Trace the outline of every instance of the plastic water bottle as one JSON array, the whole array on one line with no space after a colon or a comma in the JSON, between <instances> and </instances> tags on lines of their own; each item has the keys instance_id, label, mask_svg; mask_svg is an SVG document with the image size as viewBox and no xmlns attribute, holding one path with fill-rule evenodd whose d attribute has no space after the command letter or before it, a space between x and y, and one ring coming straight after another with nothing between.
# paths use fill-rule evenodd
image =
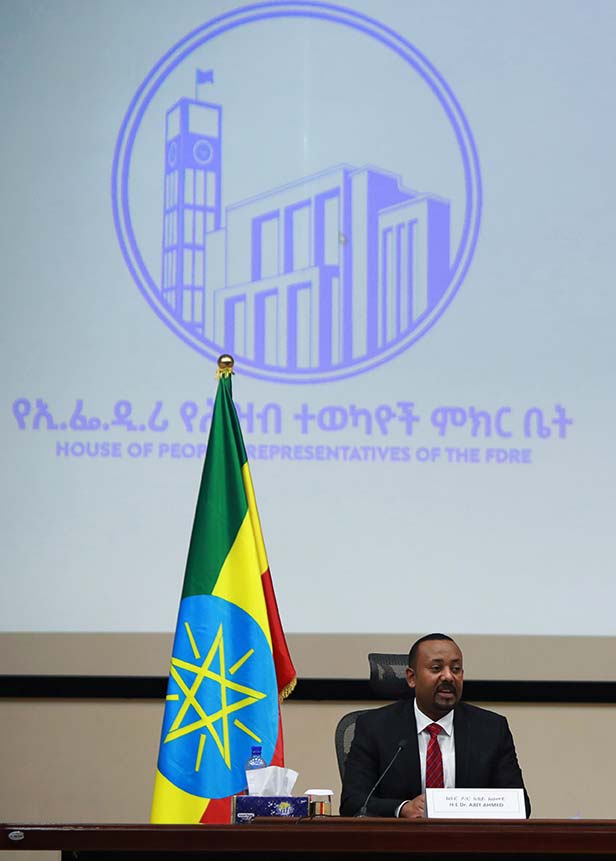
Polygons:
<instances>
[{"instance_id":1,"label":"plastic water bottle","mask_svg":"<svg viewBox=\"0 0 616 861\"><path fill-rule=\"evenodd\" d=\"M256 769L267 768L266 763L262 756L262 746L252 746L250 758L246 761L245 770L247 771L258 770Z\"/></svg>"},{"instance_id":2,"label":"plastic water bottle","mask_svg":"<svg viewBox=\"0 0 616 861\"><path fill-rule=\"evenodd\" d=\"M251 746L251 754L245 765L245 772L266 768L266 763L262 756L262 746ZM247 794L250 794L250 789L248 786Z\"/></svg>"}]
</instances>

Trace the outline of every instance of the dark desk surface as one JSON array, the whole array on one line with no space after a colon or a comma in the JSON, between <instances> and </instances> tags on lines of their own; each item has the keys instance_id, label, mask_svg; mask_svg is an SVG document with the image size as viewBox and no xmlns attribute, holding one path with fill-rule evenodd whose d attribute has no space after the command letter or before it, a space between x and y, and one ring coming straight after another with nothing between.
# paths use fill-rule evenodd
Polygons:
<instances>
[{"instance_id":1,"label":"dark desk surface","mask_svg":"<svg viewBox=\"0 0 616 861\"><path fill-rule=\"evenodd\" d=\"M76 861L128 860L172 861L190 853L205 859L322 859L380 858L447 859L478 857L500 859L533 859L616 858L616 820L502 820L449 821L441 820L408 821L392 819L324 817L312 819L262 819L250 824L232 825L201 825L25 824L17 822L0 825L0 850L57 850Z\"/></svg>"}]
</instances>

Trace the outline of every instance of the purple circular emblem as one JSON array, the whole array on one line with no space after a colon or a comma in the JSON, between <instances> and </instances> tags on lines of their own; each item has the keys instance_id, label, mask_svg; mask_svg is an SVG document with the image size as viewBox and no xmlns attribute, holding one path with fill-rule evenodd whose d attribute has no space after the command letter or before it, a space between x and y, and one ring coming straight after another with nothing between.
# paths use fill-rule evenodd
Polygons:
<instances>
[{"instance_id":1,"label":"purple circular emblem","mask_svg":"<svg viewBox=\"0 0 616 861\"><path fill-rule=\"evenodd\" d=\"M137 90L121 125L113 160L112 193L115 226L124 258L135 282L157 315L189 346L214 361L221 352L233 353L245 373L267 380L291 383L326 382L364 372L406 351L433 326L450 303L465 278L476 247L481 212L481 181L477 152L468 123L452 91L438 71L412 44L385 24L353 10L332 4L300 0L247 5L214 18L185 36L156 63ZM385 164L376 164L369 146L364 161L333 162L310 174L267 182L268 187L228 199L225 194L229 146L244 146L247 160L283 132L289 118L282 115L279 128L257 129L240 142L225 138L225 122L239 106L216 96L217 68L202 68L204 45L210 50L242 28L255 28L258 40L274 22L329 27L333 39L352 33L354 49L385 50L384 58L399 65L411 91L421 87L435 113L434 127L452 138L461 193L454 199L439 188L420 192L406 184L423 178L412 175L418 150L403 174ZM412 99L406 102L398 80L393 112L399 117L416 116ZM133 177L149 170L148 186L157 191L146 201ZM185 91L186 69L195 75L195 95ZM356 92L356 111L370 112L361 92ZM155 163L145 154L159 147L160 157ZM434 185L435 171L422 181Z\"/></svg>"}]
</instances>

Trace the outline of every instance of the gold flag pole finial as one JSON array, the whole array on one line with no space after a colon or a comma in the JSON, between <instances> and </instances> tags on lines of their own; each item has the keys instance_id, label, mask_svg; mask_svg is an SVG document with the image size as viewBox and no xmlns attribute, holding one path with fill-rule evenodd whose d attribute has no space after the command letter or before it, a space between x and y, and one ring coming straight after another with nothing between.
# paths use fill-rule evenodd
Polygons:
<instances>
[{"instance_id":1,"label":"gold flag pole finial","mask_svg":"<svg viewBox=\"0 0 616 861\"><path fill-rule=\"evenodd\" d=\"M217 361L218 368L216 374L216 379L219 380L223 377L228 377L234 373L233 369L234 365L234 358L228 354L222 354Z\"/></svg>"}]
</instances>

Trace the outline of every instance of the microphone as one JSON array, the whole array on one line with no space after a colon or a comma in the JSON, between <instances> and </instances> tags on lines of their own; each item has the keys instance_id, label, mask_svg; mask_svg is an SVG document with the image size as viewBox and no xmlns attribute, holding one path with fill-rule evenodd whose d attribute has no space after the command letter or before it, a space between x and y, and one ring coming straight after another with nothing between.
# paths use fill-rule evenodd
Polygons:
<instances>
[{"instance_id":1,"label":"microphone","mask_svg":"<svg viewBox=\"0 0 616 861\"><path fill-rule=\"evenodd\" d=\"M383 779L393 765L401 751L405 749L408 743L408 739L402 739L398 744L396 751L385 769L380 775L368 794L364 802L355 817L367 817L367 807L370 800Z\"/></svg>"}]
</instances>

